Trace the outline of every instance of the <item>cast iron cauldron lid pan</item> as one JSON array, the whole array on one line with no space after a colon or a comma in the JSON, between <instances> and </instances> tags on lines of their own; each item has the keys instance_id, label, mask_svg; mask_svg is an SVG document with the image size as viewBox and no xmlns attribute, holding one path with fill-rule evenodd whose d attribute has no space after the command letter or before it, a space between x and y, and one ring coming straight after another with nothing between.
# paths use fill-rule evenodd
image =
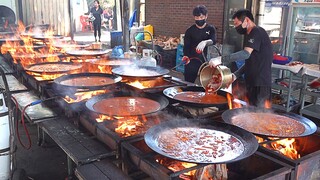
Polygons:
<instances>
[{"instance_id":1,"label":"cast iron cauldron lid pan","mask_svg":"<svg viewBox=\"0 0 320 180\"><path fill-rule=\"evenodd\" d=\"M132 66L132 69L126 69L129 67L119 67L112 69L112 73L115 74L122 76L134 78L150 78L159 77L169 73L170 71L167 69L157 66L158 67L140 66ZM141 75L137 74L132 74L131 70L133 69L134 71L135 67L137 70L144 69L148 71L156 72L157 73L156 75L154 74L147 75L145 74Z\"/></svg>"},{"instance_id":2,"label":"cast iron cauldron lid pan","mask_svg":"<svg viewBox=\"0 0 320 180\"><path fill-rule=\"evenodd\" d=\"M68 62L43 62L45 63L40 63L32 64L26 67L25 70L30 72L39 73L50 73L48 74L57 73L63 73L71 71L80 69L81 67L82 69L82 65L80 64L76 64ZM52 65L66 65L75 66L71 69L65 70L61 69L63 70L51 71L47 71L49 72L44 71L30 70L31 67L41 65L39 66L44 65L49 65L47 64Z\"/></svg>"},{"instance_id":3,"label":"cast iron cauldron lid pan","mask_svg":"<svg viewBox=\"0 0 320 180\"><path fill-rule=\"evenodd\" d=\"M233 124L232 121L232 117L233 117L239 114L247 112L260 112L271 113L279 115L288 117L294 120L299 122L305 127L305 131L297 137L301 137L310 135L316 132L317 128L316 124L310 120L302 116L292 113L279 110L272 109L268 109L253 107L247 107L245 108L239 108L226 110L226 111L222 113L222 118L224 122L231 124ZM261 136L276 137L282 137L284 136L275 136L262 134L258 133L253 133ZM285 137L290 138L290 136L285 136Z\"/></svg>"},{"instance_id":4,"label":"cast iron cauldron lid pan","mask_svg":"<svg viewBox=\"0 0 320 180\"><path fill-rule=\"evenodd\" d=\"M120 114L120 115L113 112L102 112L96 111L96 109L94 107L95 104L105 99L111 99L115 97L141 97L158 102L160 105L160 106L159 110L155 111L141 112L134 114L130 114L129 116L136 116L150 114L160 111L166 107L169 103L169 101L164 97L156 94L138 93L130 91L120 91L118 92L113 92L96 96L93 97L86 102L86 107L91 111L95 113L102 114L109 116L127 116L127 115Z\"/></svg>"},{"instance_id":5,"label":"cast iron cauldron lid pan","mask_svg":"<svg viewBox=\"0 0 320 180\"><path fill-rule=\"evenodd\" d=\"M189 91L196 92L205 92L204 88L199 86L173 86L175 87L170 87L163 90L163 94L170 99L177 102L184 104L188 106L203 107L215 107L223 109L227 109L228 107L228 102L224 103L219 103L221 104L215 103L204 103L185 101L177 99L174 98L175 95L181 92L185 92ZM231 97L234 97L230 93L220 90L216 92L218 93L216 94L226 97L228 93Z\"/></svg>"},{"instance_id":6,"label":"cast iron cauldron lid pan","mask_svg":"<svg viewBox=\"0 0 320 180\"><path fill-rule=\"evenodd\" d=\"M185 161L183 159L179 159L166 153L159 148L157 144L157 139L162 132L168 130L181 127L193 127L221 131L235 137L240 140L243 145L244 145L244 149L242 153L237 157L231 160L223 162L205 162L210 164L219 163L229 163L241 160L252 155L258 148L258 142L253 134L243 129L233 125L221 122L205 119L174 119L176 120L168 121L164 122L150 128L146 133L144 137L146 143L151 149L160 154L167 157L181 161ZM205 163L200 161L193 161L190 163Z\"/></svg>"},{"instance_id":7,"label":"cast iron cauldron lid pan","mask_svg":"<svg viewBox=\"0 0 320 180\"><path fill-rule=\"evenodd\" d=\"M89 89L93 88L93 89L105 87L116 83L120 82L122 78L119 76L111 74L101 73L79 73L77 74L69 74L61 76L55 79L54 78L54 83L59 86L66 88L82 88ZM85 78L88 77L108 78L114 80L114 81L115 82L111 83L96 85L70 85L62 84L63 81L80 78Z\"/></svg>"}]
</instances>

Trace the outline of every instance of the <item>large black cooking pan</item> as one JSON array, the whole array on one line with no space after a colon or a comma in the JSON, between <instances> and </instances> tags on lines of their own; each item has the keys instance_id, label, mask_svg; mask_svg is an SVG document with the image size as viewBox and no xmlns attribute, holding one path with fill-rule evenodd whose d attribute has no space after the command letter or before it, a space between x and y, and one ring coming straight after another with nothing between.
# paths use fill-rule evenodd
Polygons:
<instances>
[{"instance_id":1,"label":"large black cooking pan","mask_svg":"<svg viewBox=\"0 0 320 180\"><path fill-rule=\"evenodd\" d=\"M51 54L53 53L48 54L38 53L26 53L22 54L18 53L20 54L12 54L11 56L15 59L24 59L28 58L31 59L40 59L53 58L57 58L62 55L61 53L57 53ZM38 45L35 47L39 47Z\"/></svg>"},{"instance_id":2,"label":"large black cooking pan","mask_svg":"<svg viewBox=\"0 0 320 180\"><path fill-rule=\"evenodd\" d=\"M30 36L34 39L43 40L58 39L62 39L64 37L61 35L48 35L42 34L38 34L36 35L35 35Z\"/></svg>"},{"instance_id":3,"label":"large black cooking pan","mask_svg":"<svg viewBox=\"0 0 320 180\"><path fill-rule=\"evenodd\" d=\"M220 131L228 134L240 140L244 146L244 150L239 156L227 161L222 162L218 161L206 162L196 161L192 161L192 163L211 163L209 164L218 163L228 163L238 161L245 158L250 156L256 151L258 147L258 143L255 137L251 133L236 126L225 123L210 120L202 119L176 119L178 120L167 121L153 127L149 129L146 133L144 137L146 144L152 149L158 153L164 156L182 161L186 161L183 159L178 159L174 156L170 155L163 151L158 145L157 140L160 134L165 131L168 130L181 127L190 127Z\"/></svg>"},{"instance_id":4,"label":"large black cooking pan","mask_svg":"<svg viewBox=\"0 0 320 180\"><path fill-rule=\"evenodd\" d=\"M177 86L173 87L170 87L163 90L163 94L167 97L172 100L189 106L202 107L215 107L223 109L227 109L228 105L228 103L209 103L203 104L205 103L194 102L179 100L174 98L175 95L182 92L192 91L193 92L205 92L204 88L199 86ZM216 92L218 93L216 94L226 97L228 93L231 97L233 97L230 93L220 90Z\"/></svg>"},{"instance_id":5,"label":"large black cooking pan","mask_svg":"<svg viewBox=\"0 0 320 180\"><path fill-rule=\"evenodd\" d=\"M119 76L110 74L100 73L79 73L77 74L72 74L64 75L55 79L54 78L54 82L57 87L65 88L69 88L88 89L99 89L116 83L120 82L122 78ZM67 84L64 82L69 81L76 80L78 79L82 79L83 80L83 84ZM95 77L101 80L102 82L104 79L109 80L104 83L95 84L89 81L93 81ZM86 83L86 81L89 82L91 83ZM112 83L111 81L112 79Z\"/></svg>"},{"instance_id":6,"label":"large black cooking pan","mask_svg":"<svg viewBox=\"0 0 320 180\"><path fill-rule=\"evenodd\" d=\"M157 67L139 66L127 66L123 67L119 67L112 69L112 73L123 77L132 78L153 78L162 76L169 73L170 71L167 69L157 66ZM144 70L146 73L143 73L139 74L139 72L143 72ZM149 72L151 73L148 74L148 71Z\"/></svg>"},{"instance_id":7,"label":"large black cooking pan","mask_svg":"<svg viewBox=\"0 0 320 180\"><path fill-rule=\"evenodd\" d=\"M35 73L44 74L53 74L64 73L81 69L82 67L82 65L81 64L77 64L68 62L45 62L43 63L38 63L30 65L25 68L26 71ZM56 70L45 69L43 70L33 70L32 68L37 66L41 67L42 66L61 67L62 65L70 67L67 69L60 68L62 69L57 68Z\"/></svg>"},{"instance_id":8,"label":"large black cooking pan","mask_svg":"<svg viewBox=\"0 0 320 180\"><path fill-rule=\"evenodd\" d=\"M150 100L152 100L160 104L160 109L157 110L159 111L163 109L169 104L168 100L164 97L159 95L153 94L140 93L138 94L131 91L122 91L118 92L113 92L96 96L95 96L87 101L86 103L86 107L91 111L95 113L102 114L110 116L128 116L128 114L117 114L114 112L101 112L97 111L94 107L95 104L105 99L111 99L115 97L141 97L146 98ZM136 116L149 114L157 112L158 111L149 111L143 112L139 111L141 112L137 112L134 114L130 114L130 116Z\"/></svg>"},{"instance_id":9,"label":"large black cooking pan","mask_svg":"<svg viewBox=\"0 0 320 180\"><path fill-rule=\"evenodd\" d=\"M249 112L258 112L271 113L279 115L288 117L294 120L299 122L305 127L305 131L301 134L300 133L299 137L307 136L313 134L317 129L317 127L315 123L308 119L302 116L292 113L279 110L266 109L253 107L249 107L245 108L239 108L227 110L224 113L223 111L222 117L223 121L230 124L234 124L232 122L232 118L240 114L246 113ZM270 135L269 135L258 133L253 133L262 136L266 136L273 137ZM283 137L281 136L273 136L275 137ZM290 138L287 136L286 136L286 137Z\"/></svg>"},{"instance_id":10,"label":"large black cooking pan","mask_svg":"<svg viewBox=\"0 0 320 180\"><path fill-rule=\"evenodd\" d=\"M126 58L114 58L110 59L94 59L90 60L90 63L97 65L104 66L123 66L134 65L134 60Z\"/></svg>"},{"instance_id":11,"label":"large black cooking pan","mask_svg":"<svg viewBox=\"0 0 320 180\"><path fill-rule=\"evenodd\" d=\"M79 50L70 50L66 51L66 54L73 56L101 56L109 53L113 50L110 49L104 50L89 50L81 49Z\"/></svg>"},{"instance_id":12,"label":"large black cooking pan","mask_svg":"<svg viewBox=\"0 0 320 180\"><path fill-rule=\"evenodd\" d=\"M62 43L57 43L53 44L54 47L62 49L78 49L85 48L90 46L90 44L78 44Z\"/></svg>"}]
</instances>

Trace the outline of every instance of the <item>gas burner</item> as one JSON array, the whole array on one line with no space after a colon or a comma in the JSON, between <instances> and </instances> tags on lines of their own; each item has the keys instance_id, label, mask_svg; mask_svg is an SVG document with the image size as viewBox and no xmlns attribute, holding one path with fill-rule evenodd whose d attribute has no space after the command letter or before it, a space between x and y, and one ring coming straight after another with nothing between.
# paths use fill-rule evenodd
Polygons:
<instances>
[{"instance_id":1,"label":"gas burner","mask_svg":"<svg viewBox=\"0 0 320 180\"><path fill-rule=\"evenodd\" d=\"M263 138L256 136L260 145L258 150L266 155L270 159L276 159L290 166L294 167L292 171L290 179L319 179L320 155L320 144L315 142L319 142L320 138L319 132L308 136L303 137L291 138L269 139Z\"/></svg>"},{"instance_id":2,"label":"gas burner","mask_svg":"<svg viewBox=\"0 0 320 180\"><path fill-rule=\"evenodd\" d=\"M272 160L260 152L256 152L251 156L236 162L225 164L215 164L216 169L211 166L206 166L206 164L199 164L183 162L165 157L155 152L147 146L142 136L141 138L131 139L126 141L121 144L122 149L122 153L121 155L123 163L123 170L134 179L190 179L207 179L211 178L210 175L214 175L220 179L226 176L229 180L250 179L289 179L292 167L289 166L276 160ZM212 171L205 171L206 173L201 173L205 170L215 170L213 169L219 170L214 172L217 174L212 174ZM227 174L222 175L225 171ZM203 175L207 175L204 178ZM221 168L224 168L224 171Z\"/></svg>"}]
</instances>

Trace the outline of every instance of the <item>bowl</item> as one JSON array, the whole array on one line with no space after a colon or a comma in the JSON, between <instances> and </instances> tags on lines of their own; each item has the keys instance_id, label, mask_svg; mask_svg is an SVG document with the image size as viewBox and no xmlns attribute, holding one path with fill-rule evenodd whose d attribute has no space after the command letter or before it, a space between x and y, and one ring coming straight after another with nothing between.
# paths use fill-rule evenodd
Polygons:
<instances>
[{"instance_id":1,"label":"bowl","mask_svg":"<svg viewBox=\"0 0 320 180\"><path fill-rule=\"evenodd\" d=\"M283 59L283 57L288 58L286 60L278 59L273 59L273 63L276 64L284 65L287 64L292 61L292 57L288 56L281 56Z\"/></svg>"}]
</instances>

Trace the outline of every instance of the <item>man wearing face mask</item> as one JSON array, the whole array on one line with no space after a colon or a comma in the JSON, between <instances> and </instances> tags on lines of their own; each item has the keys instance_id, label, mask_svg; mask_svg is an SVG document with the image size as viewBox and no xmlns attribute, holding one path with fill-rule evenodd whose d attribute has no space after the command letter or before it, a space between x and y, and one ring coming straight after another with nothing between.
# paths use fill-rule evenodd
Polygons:
<instances>
[{"instance_id":1,"label":"man wearing face mask","mask_svg":"<svg viewBox=\"0 0 320 180\"><path fill-rule=\"evenodd\" d=\"M254 106L263 107L266 101L271 101L271 68L273 57L272 45L268 35L262 27L256 26L252 13L248 10L242 9L236 12L232 17L236 31L240 34L245 36L244 46L244 50L239 51L235 53L221 57L214 58L209 61L209 65L212 67L215 67L223 62L224 63L235 62L233 61L245 59L245 63L240 69L233 73L233 81L242 74L245 74L246 94L249 101L249 104Z\"/></svg>"},{"instance_id":2,"label":"man wearing face mask","mask_svg":"<svg viewBox=\"0 0 320 180\"><path fill-rule=\"evenodd\" d=\"M194 83L197 77L198 71L200 67L205 61L203 56L207 56L207 46L216 43L216 31L215 27L206 23L207 18L208 16L207 12L207 8L203 5L197 5L193 10L193 15L195 20L195 24L188 28L185 33L183 51L184 55L181 61L185 62L185 69L184 76L186 81Z\"/></svg>"}]
</instances>

